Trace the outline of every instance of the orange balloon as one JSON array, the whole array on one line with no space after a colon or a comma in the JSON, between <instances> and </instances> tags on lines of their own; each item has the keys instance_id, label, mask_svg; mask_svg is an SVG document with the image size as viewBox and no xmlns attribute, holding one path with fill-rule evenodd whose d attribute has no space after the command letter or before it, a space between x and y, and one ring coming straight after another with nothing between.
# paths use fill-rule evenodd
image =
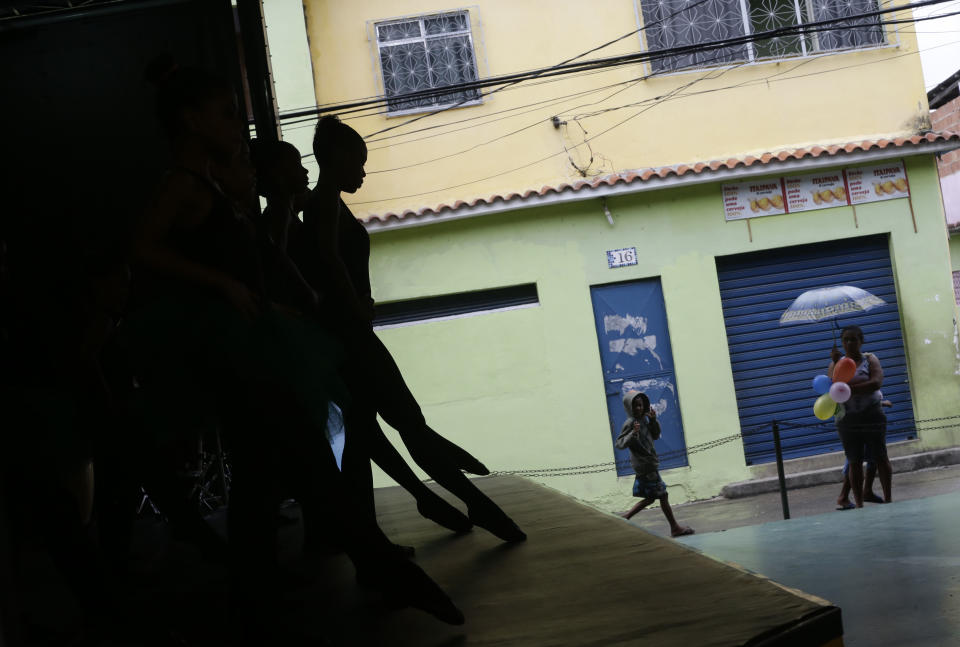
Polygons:
<instances>
[{"instance_id":1,"label":"orange balloon","mask_svg":"<svg viewBox=\"0 0 960 647\"><path fill-rule=\"evenodd\" d=\"M839 360L834 368L833 377L833 383L841 382L845 383L854 377L857 369L856 363L851 359L847 357L844 357Z\"/></svg>"}]
</instances>

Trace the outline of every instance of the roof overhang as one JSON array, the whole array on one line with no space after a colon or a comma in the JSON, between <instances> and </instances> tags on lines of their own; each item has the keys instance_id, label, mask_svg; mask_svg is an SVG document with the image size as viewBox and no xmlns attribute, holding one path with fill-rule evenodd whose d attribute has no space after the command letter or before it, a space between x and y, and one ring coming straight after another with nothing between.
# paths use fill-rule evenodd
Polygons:
<instances>
[{"instance_id":1,"label":"roof overhang","mask_svg":"<svg viewBox=\"0 0 960 647\"><path fill-rule=\"evenodd\" d=\"M373 216L363 223L370 233L428 225L533 208L730 180L735 181L785 172L800 173L836 166L869 164L892 158L939 154L960 148L960 135L953 133L929 133L908 138L859 142L854 144L823 146L764 154L760 156L617 173L594 180L529 191L523 194L497 195L469 203L465 202L382 216Z\"/></svg>"}]
</instances>

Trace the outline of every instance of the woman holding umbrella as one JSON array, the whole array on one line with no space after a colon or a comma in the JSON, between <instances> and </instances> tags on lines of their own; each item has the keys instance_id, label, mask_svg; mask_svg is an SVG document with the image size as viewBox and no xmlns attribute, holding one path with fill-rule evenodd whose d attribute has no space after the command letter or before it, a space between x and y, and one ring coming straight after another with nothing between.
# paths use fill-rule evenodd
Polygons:
<instances>
[{"instance_id":1,"label":"woman holding umbrella","mask_svg":"<svg viewBox=\"0 0 960 647\"><path fill-rule=\"evenodd\" d=\"M864 494L862 486L864 450L868 448L875 461L885 502L891 502L892 471L885 445L886 417L882 409L882 394L880 390L883 380L883 369L875 354L860 351L865 339L859 326L851 325L843 328L841 332L841 341L846 357L853 361L856 366L855 374L848 381L851 392L851 398L840 405L836 417L838 430L849 465L849 477L852 484L855 504L859 508L863 507ZM834 346L831 353L831 362L828 368L828 375L833 379L835 370L842 357L838 348Z\"/></svg>"}]
</instances>

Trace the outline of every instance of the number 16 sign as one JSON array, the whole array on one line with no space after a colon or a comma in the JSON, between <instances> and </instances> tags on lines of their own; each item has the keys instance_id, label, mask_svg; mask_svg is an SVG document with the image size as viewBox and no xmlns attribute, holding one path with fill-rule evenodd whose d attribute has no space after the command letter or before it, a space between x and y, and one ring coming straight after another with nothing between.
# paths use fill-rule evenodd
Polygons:
<instances>
[{"instance_id":1,"label":"number 16 sign","mask_svg":"<svg viewBox=\"0 0 960 647\"><path fill-rule=\"evenodd\" d=\"M637 265L637 255L635 246L629 248L625 248L613 250L609 250L606 252L608 263L608 268L615 268L633 265Z\"/></svg>"}]
</instances>

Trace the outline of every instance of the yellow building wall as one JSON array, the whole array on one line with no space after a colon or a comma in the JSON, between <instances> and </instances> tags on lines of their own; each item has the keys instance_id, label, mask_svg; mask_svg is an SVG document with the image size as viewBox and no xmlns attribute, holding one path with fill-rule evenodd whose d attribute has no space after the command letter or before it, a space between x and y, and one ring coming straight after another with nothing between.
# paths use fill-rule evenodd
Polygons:
<instances>
[{"instance_id":1,"label":"yellow building wall","mask_svg":"<svg viewBox=\"0 0 960 647\"><path fill-rule=\"evenodd\" d=\"M357 113L342 118L368 139L367 184L347 201L359 217L519 191L583 178L574 163L592 177L622 170L727 158L787 148L910 134L926 123L928 111L913 25L888 27L888 45L878 48L671 73L644 79L650 70L639 64L588 74L527 82L486 97L482 104L449 110L375 136L370 135L418 116ZM382 94L373 24L382 20L464 9L469 10L480 78L553 65L636 29L639 7L631 0L490 0L468 7L440 4L432 0L304 0L304 7L318 104L339 103ZM640 36L634 35L588 56L593 58L641 51ZM632 106L592 116L577 116L625 104ZM549 121L555 115L568 124L558 129ZM424 132L411 131L440 126Z\"/></svg>"}]
</instances>

